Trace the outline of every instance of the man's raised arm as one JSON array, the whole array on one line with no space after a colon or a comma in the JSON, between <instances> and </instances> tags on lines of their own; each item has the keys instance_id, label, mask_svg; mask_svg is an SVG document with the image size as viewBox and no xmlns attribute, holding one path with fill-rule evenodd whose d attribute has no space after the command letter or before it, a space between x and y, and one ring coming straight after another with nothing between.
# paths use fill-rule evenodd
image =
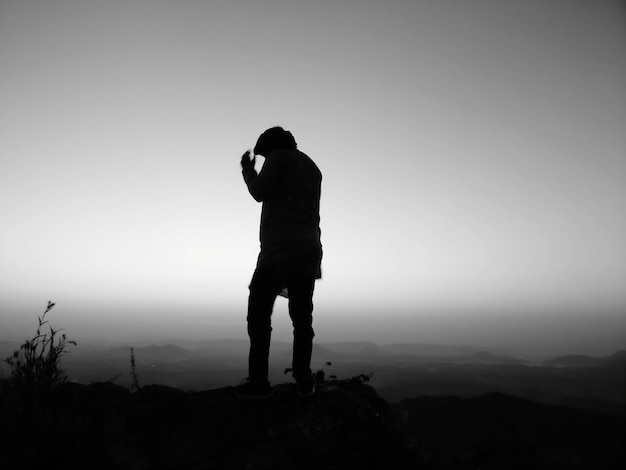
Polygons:
<instances>
[{"instance_id":1,"label":"man's raised arm","mask_svg":"<svg viewBox=\"0 0 626 470\"><path fill-rule=\"evenodd\" d=\"M250 193L257 202L261 202L267 199L271 194L282 172L281 159L273 152L267 156L261 170L258 174L254 168L255 158L250 159L250 151L247 151L242 157L241 163L242 169L242 175Z\"/></svg>"}]
</instances>

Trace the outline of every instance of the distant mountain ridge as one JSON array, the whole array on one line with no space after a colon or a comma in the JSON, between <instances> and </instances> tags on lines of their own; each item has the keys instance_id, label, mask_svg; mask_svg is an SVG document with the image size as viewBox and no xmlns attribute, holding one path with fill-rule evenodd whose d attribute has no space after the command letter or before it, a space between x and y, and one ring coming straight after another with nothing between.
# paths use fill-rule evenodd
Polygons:
<instances>
[{"instance_id":1,"label":"distant mountain ridge","mask_svg":"<svg viewBox=\"0 0 626 470\"><path fill-rule=\"evenodd\" d=\"M568 355L555 357L539 362L534 362L504 354L495 353L478 347L462 345L445 345L418 343L404 343L379 345L371 342L340 342L336 343L314 343L313 358L317 363L336 362L367 362L376 363L383 360L409 364L422 362L426 363L515 365L532 364L553 367L595 367L620 364L626 360L626 351L619 351L610 356L602 357L594 357L583 355ZM133 347L136 363L142 365L171 364L187 361L214 363L221 360L229 362L246 360L249 346L248 340L232 339L188 341L179 346L171 340ZM86 362L95 363L99 361L124 366L130 362L131 345L100 346L79 343L77 348L69 347L63 362L74 367ZM272 357L290 358L292 345L288 342L274 341L271 347ZM0 360L7 358L20 348L20 343L10 341L0 341Z\"/></svg>"},{"instance_id":2,"label":"distant mountain ridge","mask_svg":"<svg viewBox=\"0 0 626 470\"><path fill-rule=\"evenodd\" d=\"M425 343L396 343L380 345L372 342L353 341L349 342L314 343L314 352L320 355L321 359L356 359L389 358L433 361L438 360L450 362L485 362L517 364L531 362L531 361L469 345L449 345ZM248 339L223 339L196 341L183 341L171 339L151 342L133 347L138 360L168 362L219 355L247 356L249 345ZM626 351L617 351L612 356L598 357L583 355L568 355L553 357L537 363L539 364L561 366L592 366L604 363L609 360L619 360L626 359ZM89 343L84 344L79 341L78 348L69 348L68 359L83 354L114 358L129 358L131 345L100 346ZM21 347L19 341L0 341L0 359L6 358ZM292 343L283 341L272 341L271 351L280 354L291 352Z\"/></svg>"},{"instance_id":3,"label":"distant mountain ridge","mask_svg":"<svg viewBox=\"0 0 626 470\"><path fill-rule=\"evenodd\" d=\"M570 355L560 356L544 361L544 364L556 366L575 367L596 367L606 365L611 365L623 363L626 364L626 351L618 351L610 356L600 357L593 357L585 355Z\"/></svg>"},{"instance_id":4,"label":"distant mountain ridge","mask_svg":"<svg viewBox=\"0 0 626 470\"><path fill-rule=\"evenodd\" d=\"M314 343L312 368L315 373L323 373L326 378L345 378L363 375L372 377L370 383L382 397L393 403L409 397L426 394L435 396L452 395L468 398L491 392L498 392L549 404L562 404L590 410L620 413L626 409L626 397L623 392L626 378L626 352L619 351L609 357L597 358L582 355L557 357L544 362L534 362L474 347L425 344L401 344L379 345L368 342ZM134 346L135 373L141 385L158 384L188 391L209 390L239 383L247 374L248 340L194 340L176 344L169 340ZM129 387L132 379L131 345L107 346L79 343L77 348L70 347L60 364L69 381L84 384L109 381ZM292 356L292 345L288 342L274 341L270 353L270 382L279 383L289 378ZM0 360L9 356L20 346L6 341L0 344ZM9 376L11 368L5 363L0 361L0 378Z\"/></svg>"}]
</instances>

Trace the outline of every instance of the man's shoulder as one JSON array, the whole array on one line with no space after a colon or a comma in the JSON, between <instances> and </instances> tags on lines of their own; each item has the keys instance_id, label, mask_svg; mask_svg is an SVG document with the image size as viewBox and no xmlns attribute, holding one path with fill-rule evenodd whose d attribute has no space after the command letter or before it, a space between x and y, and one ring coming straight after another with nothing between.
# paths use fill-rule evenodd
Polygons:
<instances>
[{"instance_id":1,"label":"man's shoulder","mask_svg":"<svg viewBox=\"0 0 626 470\"><path fill-rule=\"evenodd\" d=\"M308 155L301 151L296 149L274 149L268 156L268 158L276 161L289 162L304 161L316 165L313 161Z\"/></svg>"},{"instance_id":2,"label":"man's shoulder","mask_svg":"<svg viewBox=\"0 0 626 470\"><path fill-rule=\"evenodd\" d=\"M268 158L282 159L291 158L297 158L301 156L306 156L304 153L296 149L273 149L268 156Z\"/></svg>"},{"instance_id":3,"label":"man's shoulder","mask_svg":"<svg viewBox=\"0 0 626 470\"><path fill-rule=\"evenodd\" d=\"M288 168L294 168L301 167L302 164L317 173L321 173L316 163L305 153L297 149L277 149L272 151L268 157L279 165L283 165Z\"/></svg>"}]
</instances>

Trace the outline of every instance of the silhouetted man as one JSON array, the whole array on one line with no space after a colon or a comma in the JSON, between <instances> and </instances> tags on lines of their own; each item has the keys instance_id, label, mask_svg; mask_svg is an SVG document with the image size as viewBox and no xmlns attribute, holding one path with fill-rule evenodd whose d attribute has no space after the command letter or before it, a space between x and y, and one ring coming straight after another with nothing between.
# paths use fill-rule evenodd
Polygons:
<instances>
[{"instance_id":1,"label":"silhouetted man","mask_svg":"<svg viewBox=\"0 0 626 470\"><path fill-rule=\"evenodd\" d=\"M235 389L238 397L262 399L271 396L271 387L268 380L268 363L271 334L271 316L275 299L279 294L288 297L288 307L294 330L292 373L302 397L314 395L315 389L310 367L314 331L312 327L313 295L315 280L321 278L322 245L320 240L319 211L322 174L315 163L298 149L293 135L279 126L267 130L259 137L253 152L266 158L261 170L258 175L254 167L255 157L251 159L249 150L242 156L241 163L243 177L250 193L256 201L262 202L260 229L260 252L257 263L249 288L247 320L250 341L249 362L249 376Z\"/></svg>"}]
</instances>

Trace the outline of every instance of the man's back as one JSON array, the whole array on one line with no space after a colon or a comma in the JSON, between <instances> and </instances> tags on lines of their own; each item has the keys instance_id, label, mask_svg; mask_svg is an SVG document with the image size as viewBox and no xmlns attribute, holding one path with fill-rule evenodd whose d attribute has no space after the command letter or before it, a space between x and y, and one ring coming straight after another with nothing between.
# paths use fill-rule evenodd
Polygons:
<instances>
[{"instance_id":1,"label":"man's back","mask_svg":"<svg viewBox=\"0 0 626 470\"><path fill-rule=\"evenodd\" d=\"M263 202L263 208L261 218L261 244L290 243L320 244L320 217L319 213L322 175L315 163L305 154L297 150L275 150L267 159L264 165L275 165L279 174L275 186Z\"/></svg>"},{"instance_id":2,"label":"man's back","mask_svg":"<svg viewBox=\"0 0 626 470\"><path fill-rule=\"evenodd\" d=\"M271 245L293 244L320 245L320 217L319 213L322 175L318 167L306 154L295 149L277 149L268 154L263 167L258 176L253 169L244 170L244 178L251 194L256 200L263 203L261 218L260 239L262 248Z\"/></svg>"}]
</instances>

